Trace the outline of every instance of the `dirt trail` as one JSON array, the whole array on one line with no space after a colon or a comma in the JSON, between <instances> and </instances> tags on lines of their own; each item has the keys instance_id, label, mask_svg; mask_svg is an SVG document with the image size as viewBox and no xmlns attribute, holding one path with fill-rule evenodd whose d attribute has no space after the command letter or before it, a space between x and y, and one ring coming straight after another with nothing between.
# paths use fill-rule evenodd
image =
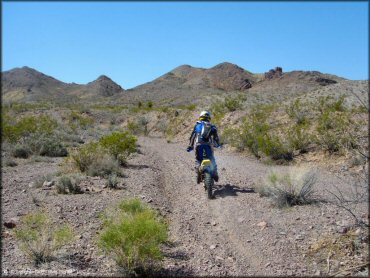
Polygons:
<instances>
[{"instance_id":1,"label":"dirt trail","mask_svg":"<svg viewBox=\"0 0 370 278\"><path fill-rule=\"evenodd\" d=\"M161 169L161 177L159 185L162 189L164 199L170 205L172 213L169 215L172 240L174 240L179 251L187 255L187 259L184 266L197 275L241 275L308 274L307 266L300 246L312 237L316 237L325 230L330 231L334 229L328 223L334 224L330 214L346 218L333 208L320 206L304 207L296 207L285 210L280 210L272 207L266 198L261 198L253 191L252 187L270 172L271 166L264 165L255 160L229 153L223 150L215 152L220 174L220 181L216 184L215 199L208 201L203 185L196 185L193 169L194 161L194 153L186 153L184 144L166 144L164 140L143 138L140 142L145 153L149 155L149 161ZM339 180L325 173L320 173L319 184L338 183ZM287 167L273 167L277 169L283 170ZM263 222L268 223L265 228Z\"/></svg>"},{"instance_id":2,"label":"dirt trail","mask_svg":"<svg viewBox=\"0 0 370 278\"><path fill-rule=\"evenodd\" d=\"M47 270L59 269L69 271L68 274L89 275L103 275L114 274L117 270L112 259L100 254L96 244L96 233L100 228L101 222L98 217L101 211L125 198L137 196L159 210L169 221L171 245L165 246L165 257L164 266L168 275L220 276L277 275L311 275L317 272L318 267L305 257L303 252L309 243L326 233L336 233L339 221L350 223L351 218L334 207L324 204L278 209L272 206L269 200L253 192L253 187L271 172L272 167L263 164L254 159L245 157L223 150L216 150L215 154L219 169L220 179L214 191L215 199L209 201L202 185L196 185L194 169L194 153L187 153L185 143L167 143L164 139L148 138L139 138L140 154L134 155L125 171L124 184L122 190L110 190L104 187L104 179L89 177L86 183L90 189L86 194L74 195L59 195L46 188L29 187L30 181L47 173L57 172L60 159L54 159L52 163L23 163L16 167L3 169L2 210L3 222L36 209L35 199L42 200L41 205L45 207L60 221L66 220L71 222L80 239L73 246L74 253L69 257L40 267ZM3 229L6 234L3 241L3 274L10 274L10 270L22 270L26 268L38 275L42 274L40 269L35 272L31 264L18 248L13 237ZM324 171L319 172L318 189L348 182ZM275 167L284 172L288 167Z\"/></svg>"}]
</instances>

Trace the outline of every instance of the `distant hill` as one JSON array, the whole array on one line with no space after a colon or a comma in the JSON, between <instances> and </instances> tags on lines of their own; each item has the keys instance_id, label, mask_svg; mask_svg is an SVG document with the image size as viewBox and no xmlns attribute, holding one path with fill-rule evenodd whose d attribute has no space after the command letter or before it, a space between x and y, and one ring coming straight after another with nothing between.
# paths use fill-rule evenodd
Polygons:
<instances>
[{"instance_id":1,"label":"distant hill","mask_svg":"<svg viewBox=\"0 0 370 278\"><path fill-rule=\"evenodd\" d=\"M348 80L334 75L324 74L317 71L298 71L284 72L282 68L277 67L264 73L252 73L234 64L225 62L208 69L193 67L189 65L180 66L154 80L130 89L126 90L103 74L95 80L84 85L72 83L65 83L28 67L16 68L2 73L2 93L3 101L23 101L27 102L38 101L71 102L82 101L94 102L102 100L110 103L133 104L139 102L152 101L160 105L181 105L196 104L207 105L219 96L223 96L237 92L247 95L252 103L286 102L298 98L316 98L322 95L331 95L335 96L346 95L353 98L353 94L368 96L368 82Z\"/></svg>"},{"instance_id":2,"label":"distant hill","mask_svg":"<svg viewBox=\"0 0 370 278\"><path fill-rule=\"evenodd\" d=\"M21 68L16 68L2 73L2 93L3 101L23 101L27 102L40 101L47 101L64 102L77 101L80 99L93 99L105 97L123 93L124 89L109 78L103 75L97 79L85 85L83 85L72 83L65 83L29 67L23 67Z\"/></svg>"}]
</instances>

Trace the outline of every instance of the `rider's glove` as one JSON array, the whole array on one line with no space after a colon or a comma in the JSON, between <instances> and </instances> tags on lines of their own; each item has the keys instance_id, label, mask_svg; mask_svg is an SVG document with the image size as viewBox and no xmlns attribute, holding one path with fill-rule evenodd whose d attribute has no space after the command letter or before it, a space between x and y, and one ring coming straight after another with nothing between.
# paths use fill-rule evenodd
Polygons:
<instances>
[{"instance_id":1,"label":"rider's glove","mask_svg":"<svg viewBox=\"0 0 370 278\"><path fill-rule=\"evenodd\" d=\"M188 146L186 150L188 151L186 152L190 152L194 149L192 148L194 147Z\"/></svg>"},{"instance_id":2,"label":"rider's glove","mask_svg":"<svg viewBox=\"0 0 370 278\"><path fill-rule=\"evenodd\" d=\"M221 149L222 147L222 145L220 144L216 146L217 149Z\"/></svg>"}]
</instances>

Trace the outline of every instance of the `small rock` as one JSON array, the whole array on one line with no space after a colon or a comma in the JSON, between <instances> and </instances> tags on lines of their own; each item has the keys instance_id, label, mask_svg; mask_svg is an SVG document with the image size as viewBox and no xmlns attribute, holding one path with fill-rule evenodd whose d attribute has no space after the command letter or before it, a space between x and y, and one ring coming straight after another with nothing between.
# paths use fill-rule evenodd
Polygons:
<instances>
[{"instance_id":1,"label":"small rock","mask_svg":"<svg viewBox=\"0 0 370 278\"><path fill-rule=\"evenodd\" d=\"M218 256L216 256L215 259L218 260L224 260L222 257Z\"/></svg>"},{"instance_id":2,"label":"small rock","mask_svg":"<svg viewBox=\"0 0 370 278\"><path fill-rule=\"evenodd\" d=\"M268 264L265 264L265 268L266 267L270 266L270 263L266 263Z\"/></svg>"},{"instance_id":3,"label":"small rock","mask_svg":"<svg viewBox=\"0 0 370 278\"><path fill-rule=\"evenodd\" d=\"M245 219L242 217L240 217L237 219L238 223L242 223Z\"/></svg>"},{"instance_id":4,"label":"small rock","mask_svg":"<svg viewBox=\"0 0 370 278\"><path fill-rule=\"evenodd\" d=\"M300 217L298 217L294 220L300 220Z\"/></svg>"},{"instance_id":5,"label":"small rock","mask_svg":"<svg viewBox=\"0 0 370 278\"><path fill-rule=\"evenodd\" d=\"M250 240L246 240L247 243L250 243L252 241Z\"/></svg>"},{"instance_id":6,"label":"small rock","mask_svg":"<svg viewBox=\"0 0 370 278\"><path fill-rule=\"evenodd\" d=\"M216 226L217 224L214 220L211 224L212 226Z\"/></svg>"},{"instance_id":7,"label":"small rock","mask_svg":"<svg viewBox=\"0 0 370 278\"><path fill-rule=\"evenodd\" d=\"M338 233L343 234L347 233L348 229L347 227L338 227L337 231Z\"/></svg>"},{"instance_id":8,"label":"small rock","mask_svg":"<svg viewBox=\"0 0 370 278\"><path fill-rule=\"evenodd\" d=\"M211 245L210 248L212 250L213 250L218 246L216 245Z\"/></svg>"},{"instance_id":9,"label":"small rock","mask_svg":"<svg viewBox=\"0 0 370 278\"><path fill-rule=\"evenodd\" d=\"M261 222L260 222L256 225L262 228L261 229L261 230L265 229L267 226L267 222L263 221Z\"/></svg>"},{"instance_id":10,"label":"small rock","mask_svg":"<svg viewBox=\"0 0 370 278\"><path fill-rule=\"evenodd\" d=\"M4 231L2 234L2 237L5 238L12 236L11 235L8 231Z\"/></svg>"},{"instance_id":11,"label":"small rock","mask_svg":"<svg viewBox=\"0 0 370 278\"><path fill-rule=\"evenodd\" d=\"M305 238L301 235L298 235L294 238L297 240L302 240Z\"/></svg>"},{"instance_id":12,"label":"small rock","mask_svg":"<svg viewBox=\"0 0 370 278\"><path fill-rule=\"evenodd\" d=\"M12 229L16 227L18 225L14 222L16 221L9 220L11 221L5 222L3 223L6 228Z\"/></svg>"},{"instance_id":13,"label":"small rock","mask_svg":"<svg viewBox=\"0 0 370 278\"><path fill-rule=\"evenodd\" d=\"M361 229L359 228L353 233L356 235L360 235L361 233Z\"/></svg>"},{"instance_id":14,"label":"small rock","mask_svg":"<svg viewBox=\"0 0 370 278\"><path fill-rule=\"evenodd\" d=\"M31 188L35 187L35 183L34 182L30 182L28 186Z\"/></svg>"},{"instance_id":15,"label":"small rock","mask_svg":"<svg viewBox=\"0 0 370 278\"><path fill-rule=\"evenodd\" d=\"M43 184L44 187L49 187L53 186L55 182L53 181L45 181Z\"/></svg>"}]
</instances>

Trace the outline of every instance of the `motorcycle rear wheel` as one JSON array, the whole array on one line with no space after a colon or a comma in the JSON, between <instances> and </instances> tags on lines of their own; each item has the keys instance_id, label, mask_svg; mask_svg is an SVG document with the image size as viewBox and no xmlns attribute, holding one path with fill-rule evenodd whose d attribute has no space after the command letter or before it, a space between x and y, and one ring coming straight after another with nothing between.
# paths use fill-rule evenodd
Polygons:
<instances>
[{"instance_id":1,"label":"motorcycle rear wheel","mask_svg":"<svg viewBox=\"0 0 370 278\"><path fill-rule=\"evenodd\" d=\"M204 175L204 182L205 186L207 189L207 191L208 199L212 199L213 195L212 197L212 190L214 182L214 181L211 174L207 172Z\"/></svg>"}]
</instances>

